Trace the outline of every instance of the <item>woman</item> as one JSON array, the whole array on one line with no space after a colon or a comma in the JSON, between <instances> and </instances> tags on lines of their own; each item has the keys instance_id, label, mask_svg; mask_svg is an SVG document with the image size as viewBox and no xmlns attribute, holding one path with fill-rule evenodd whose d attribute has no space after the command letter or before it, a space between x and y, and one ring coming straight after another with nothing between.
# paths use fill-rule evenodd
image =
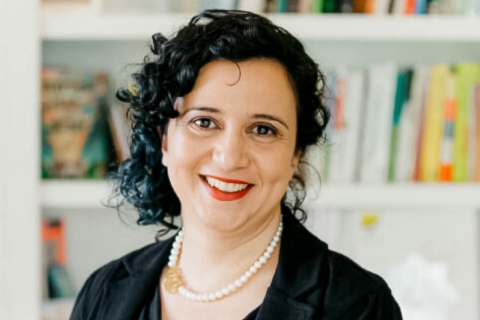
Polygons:
<instances>
[{"instance_id":1,"label":"woman","mask_svg":"<svg viewBox=\"0 0 480 320\"><path fill-rule=\"evenodd\" d=\"M182 215L182 228L174 237L145 247L99 269L88 279L77 299L71 319L376 319L401 319L400 310L387 285L380 277L363 269L347 258L328 249L327 245L308 232L293 214L305 218L300 206L304 195L301 165L307 147L316 144L323 136L330 115L322 101L325 79L297 39L261 16L241 11L205 11L196 16L170 40L158 34L153 37L152 51L157 57L152 61L147 60L139 73L133 75L134 83L128 89L117 92L119 99L130 104L130 114L133 124L130 159L122 163L117 176L120 193L139 210L139 225L162 223L166 231L176 229L173 218Z\"/></svg>"}]
</instances>

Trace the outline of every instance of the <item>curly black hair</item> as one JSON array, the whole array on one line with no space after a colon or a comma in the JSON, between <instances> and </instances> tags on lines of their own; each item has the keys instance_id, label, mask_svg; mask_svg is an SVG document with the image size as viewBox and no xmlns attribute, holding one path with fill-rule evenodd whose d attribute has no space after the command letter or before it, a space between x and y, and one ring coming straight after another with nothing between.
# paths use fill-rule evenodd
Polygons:
<instances>
[{"instance_id":1,"label":"curly black hair","mask_svg":"<svg viewBox=\"0 0 480 320\"><path fill-rule=\"evenodd\" d=\"M191 91L201 68L210 62L221 59L238 62L254 58L265 58L277 61L284 66L290 78L297 100L297 128L295 152L300 155L301 163L306 163L303 159L307 147L318 143L325 138L325 129L331 115L322 100L325 90L325 77L311 57L306 52L301 42L284 29L274 24L266 17L248 12L236 10L206 10L193 17L187 25L179 29L175 35L168 39L160 33L152 36L151 50L155 58L151 59L147 56L140 70L132 75L133 85L118 90L116 95L119 100L129 104L128 115L132 125L132 133L130 145L131 157L120 164L118 171L112 176L118 183L114 193L123 198L139 211L138 225L161 224L165 232L178 227L174 224L174 217L180 215L181 204L170 183L166 168L162 163L161 136L166 133L166 127L170 119L178 116L178 112L174 109L174 103L177 97L182 97ZM293 201L287 200L287 191L281 201L282 205L301 215L300 220L305 220L306 214L300 207L305 197L305 181L301 172L296 172L289 183L289 190L293 195Z\"/></svg>"}]
</instances>

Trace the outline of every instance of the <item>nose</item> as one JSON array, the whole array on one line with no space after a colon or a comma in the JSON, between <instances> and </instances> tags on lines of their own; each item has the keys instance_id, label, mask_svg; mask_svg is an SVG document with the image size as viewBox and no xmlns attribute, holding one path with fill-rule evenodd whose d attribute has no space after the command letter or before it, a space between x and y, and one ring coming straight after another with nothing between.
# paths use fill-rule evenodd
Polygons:
<instances>
[{"instance_id":1,"label":"nose","mask_svg":"<svg viewBox=\"0 0 480 320\"><path fill-rule=\"evenodd\" d=\"M232 130L225 130L218 138L218 139L213 152L213 159L217 164L221 168L225 171L232 171L236 169L243 168L249 165L249 155L247 137L240 132Z\"/></svg>"}]
</instances>

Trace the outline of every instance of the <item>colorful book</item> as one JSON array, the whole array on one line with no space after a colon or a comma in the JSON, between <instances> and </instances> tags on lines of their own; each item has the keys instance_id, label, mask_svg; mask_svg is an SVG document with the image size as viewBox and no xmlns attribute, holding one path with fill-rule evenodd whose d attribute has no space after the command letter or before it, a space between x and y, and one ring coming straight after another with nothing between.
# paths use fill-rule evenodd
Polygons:
<instances>
[{"instance_id":1,"label":"colorful book","mask_svg":"<svg viewBox=\"0 0 480 320\"><path fill-rule=\"evenodd\" d=\"M395 176L396 170L396 163L398 158L399 140L399 134L400 123L405 103L408 99L409 80L409 73L406 71L402 71L397 74L396 90L395 95L394 108L392 120L392 127L390 137L390 147L389 160L388 175L387 182L394 182L396 178Z\"/></svg>"},{"instance_id":2,"label":"colorful book","mask_svg":"<svg viewBox=\"0 0 480 320\"><path fill-rule=\"evenodd\" d=\"M415 14L419 15L422 14L426 14L427 10L427 0L416 0L415 3Z\"/></svg>"},{"instance_id":3,"label":"colorful book","mask_svg":"<svg viewBox=\"0 0 480 320\"><path fill-rule=\"evenodd\" d=\"M446 84L450 69L449 65L441 64L433 67L431 77L429 94L428 95L424 132L420 163L420 177L422 182L437 182L439 179L439 174L441 150L441 143L443 135L444 113L444 106L446 95Z\"/></svg>"},{"instance_id":4,"label":"colorful book","mask_svg":"<svg viewBox=\"0 0 480 320\"><path fill-rule=\"evenodd\" d=\"M442 182L449 182L453 180L453 155L454 133L454 129L456 116L455 79L455 75L451 72L447 75L446 94L444 105L444 125L441 149L441 158L439 174L439 180Z\"/></svg>"},{"instance_id":5,"label":"colorful book","mask_svg":"<svg viewBox=\"0 0 480 320\"><path fill-rule=\"evenodd\" d=\"M416 0L406 0L405 7L405 12L404 10L405 15L411 15L415 14L416 4Z\"/></svg>"},{"instance_id":6,"label":"colorful book","mask_svg":"<svg viewBox=\"0 0 480 320\"><path fill-rule=\"evenodd\" d=\"M324 0L312 0L312 13L317 13L319 14L323 12L323 8Z\"/></svg>"},{"instance_id":7,"label":"colorful book","mask_svg":"<svg viewBox=\"0 0 480 320\"><path fill-rule=\"evenodd\" d=\"M338 13L339 11L339 1L341 0L324 0L323 3L323 8L322 12L325 13Z\"/></svg>"},{"instance_id":8,"label":"colorful book","mask_svg":"<svg viewBox=\"0 0 480 320\"><path fill-rule=\"evenodd\" d=\"M409 75L410 81L408 92L408 97L407 101L404 105L399 126L399 133L397 159L395 165L395 182L410 182L414 180L415 169L417 161L416 160L419 146L418 145L420 129L420 122L422 118L422 113L424 109L424 101L428 85L429 71L428 67L419 66L414 68Z\"/></svg>"},{"instance_id":9,"label":"colorful book","mask_svg":"<svg viewBox=\"0 0 480 320\"><path fill-rule=\"evenodd\" d=\"M475 166L473 178L473 181L480 182L480 85L475 85L473 88L473 95L475 120L475 153L474 151L475 157Z\"/></svg>"},{"instance_id":10,"label":"colorful book","mask_svg":"<svg viewBox=\"0 0 480 320\"><path fill-rule=\"evenodd\" d=\"M463 182L468 181L468 134L469 116L471 113L471 94L473 86L480 83L480 64L470 63L463 63L456 66L457 85L456 90L457 110L457 114L454 133L455 137L454 144L454 161L453 180L457 182Z\"/></svg>"},{"instance_id":11,"label":"colorful book","mask_svg":"<svg viewBox=\"0 0 480 320\"><path fill-rule=\"evenodd\" d=\"M288 4L288 0L276 0L276 12L283 13L287 12Z\"/></svg>"},{"instance_id":12,"label":"colorful book","mask_svg":"<svg viewBox=\"0 0 480 320\"><path fill-rule=\"evenodd\" d=\"M104 72L69 69L68 68L43 68L42 73L41 106L42 110L42 178L85 178L102 179L106 176L107 165L112 154L112 145L108 120L107 100L108 84L108 75Z\"/></svg>"}]
</instances>

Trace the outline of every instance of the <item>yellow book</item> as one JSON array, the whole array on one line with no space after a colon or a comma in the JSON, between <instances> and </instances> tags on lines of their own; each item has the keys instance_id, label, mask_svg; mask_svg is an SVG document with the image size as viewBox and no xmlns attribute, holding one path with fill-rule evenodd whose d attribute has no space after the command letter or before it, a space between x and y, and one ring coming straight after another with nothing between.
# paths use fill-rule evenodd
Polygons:
<instances>
[{"instance_id":1,"label":"yellow book","mask_svg":"<svg viewBox=\"0 0 480 320\"><path fill-rule=\"evenodd\" d=\"M446 96L446 86L448 77L450 73L450 67L445 64L433 66L430 81L430 86L427 99L425 123L420 163L420 180L424 182L437 182L439 178L441 143L443 135L444 113L444 104Z\"/></svg>"},{"instance_id":2,"label":"yellow book","mask_svg":"<svg viewBox=\"0 0 480 320\"><path fill-rule=\"evenodd\" d=\"M453 181L460 182L468 181L468 130L469 118L472 101L472 89L475 84L480 83L480 64L476 63L463 63L458 65L456 69L457 79L457 88L456 92L457 104L457 116L455 120L455 124L453 152Z\"/></svg>"}]
</instances>

